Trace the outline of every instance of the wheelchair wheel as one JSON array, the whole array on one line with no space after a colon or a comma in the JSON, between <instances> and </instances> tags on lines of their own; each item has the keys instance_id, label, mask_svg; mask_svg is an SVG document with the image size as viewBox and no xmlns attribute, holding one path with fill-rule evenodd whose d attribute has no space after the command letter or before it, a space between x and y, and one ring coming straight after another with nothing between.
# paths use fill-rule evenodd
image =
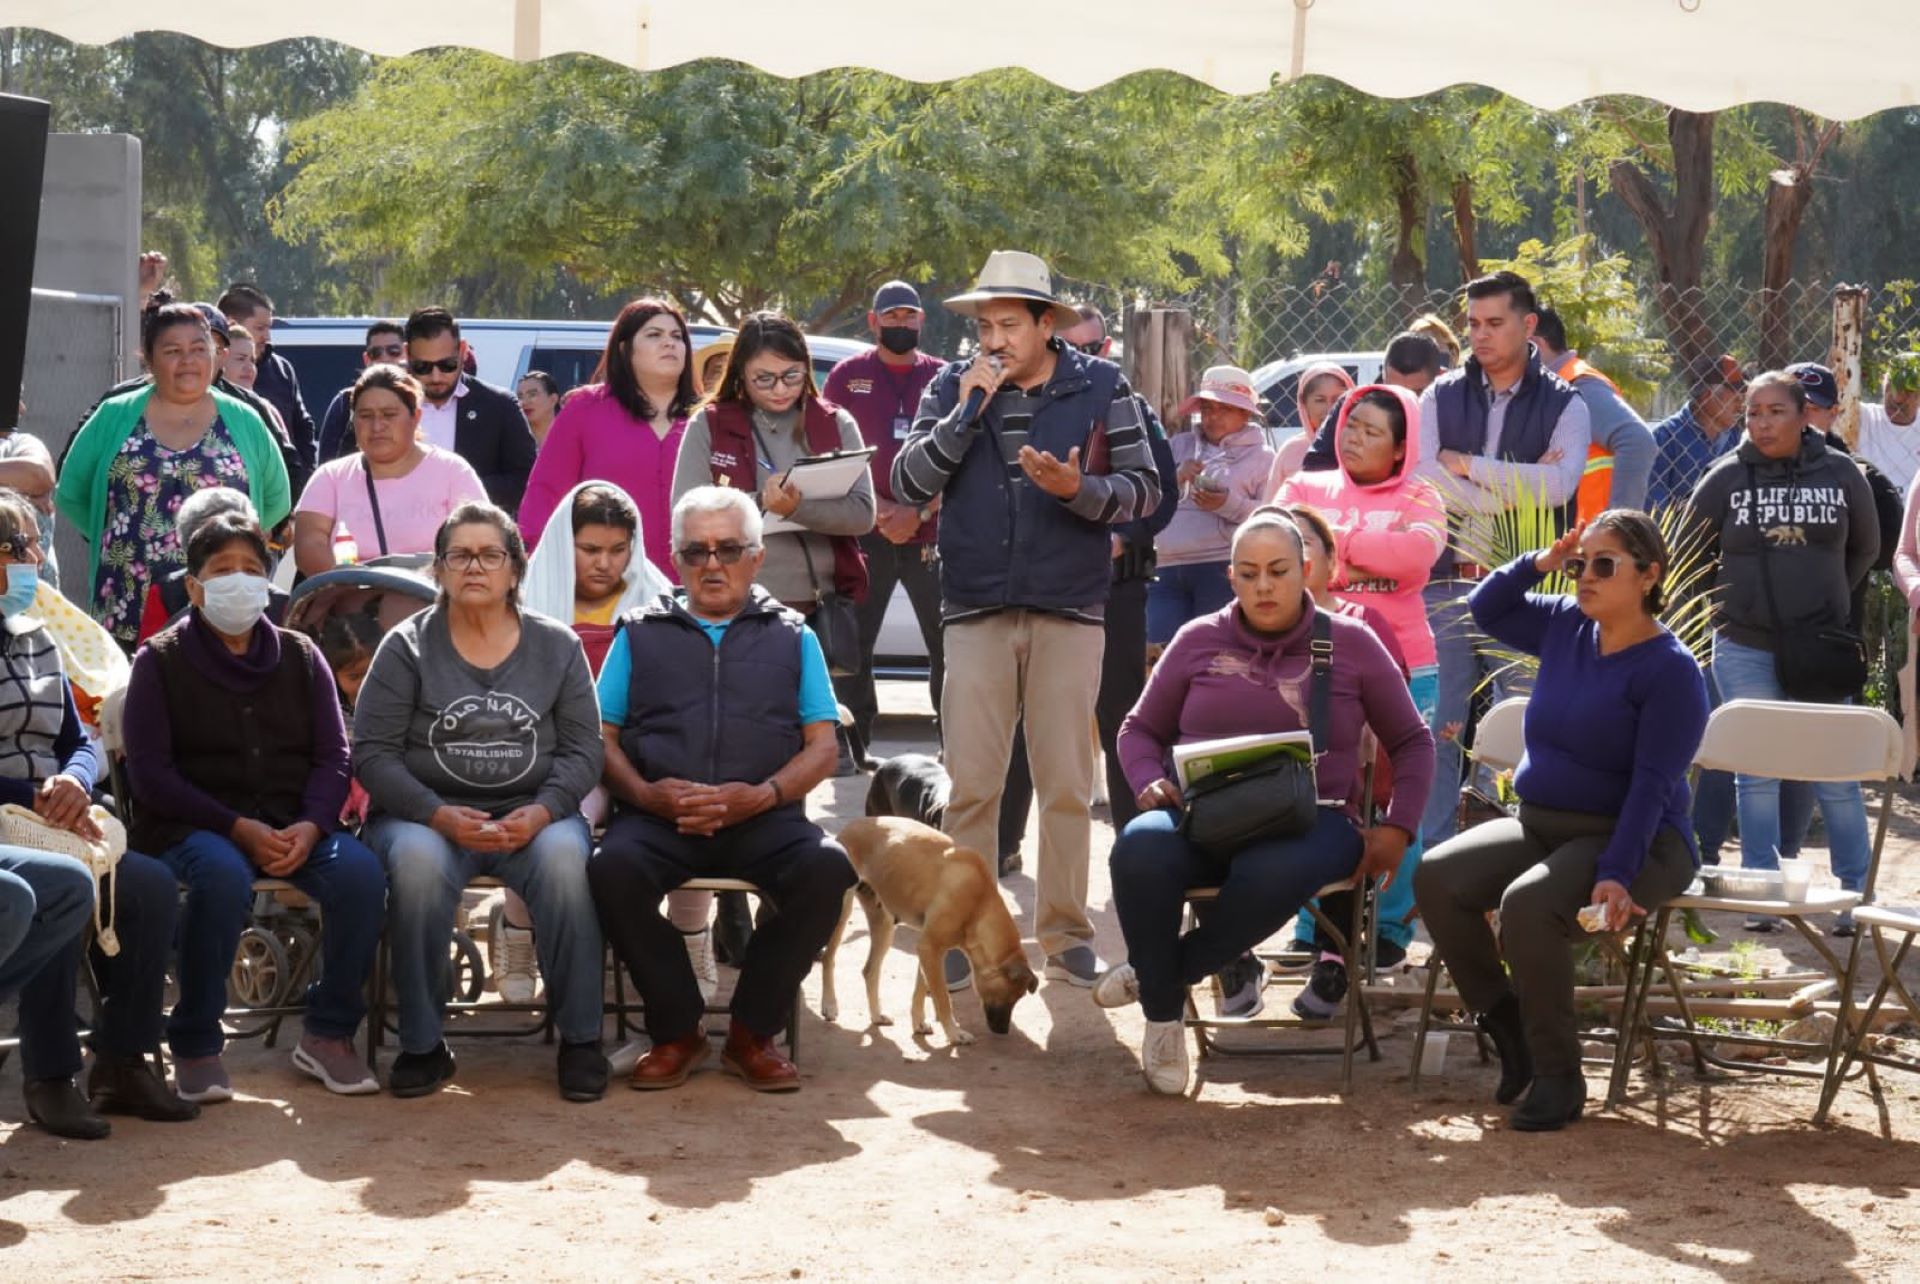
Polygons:
<instances>
[{"instance_id":1,"label":"wheelchair wheel","mask_svg":"<svg viewBox=\"0 0 1920 1284\"><path fill-rule=\"evenodd\" d=\"M228 999L230 1007L247 1008L270 1007L280 1005L293 975L286 949L272 932L250 926L242 933L228 981ZM239 1015L229 1018L227 1023L233 1037L250 1037L263 1031L272 1024L274 1018Z\"/></svg>"},{"instance_id":2,"label":"wheelchair wheel","mask_svg":"<svg viewBox=\"0 0 1920 1284\"><path fill-rule=\"evenodd\" d=\"M487 977L483 952L467 932L455 929L451 943L451 970L453 997L457 1002L479 1003L484 992Z\"/></svg>"},{"instance_id":3,"label":"wheelchair wheel","mask_svg":"<svg viewBox=\"0 0 1920 1284\"><path fill-rule=\"evenodd\" d=\"M274 934L283 946L289 961L289 979L303 977L309 982L319 980L320 966L317 952L318 938L313 928L300 923L284 923L275 926Z\"/></svg>"}]
</instances>

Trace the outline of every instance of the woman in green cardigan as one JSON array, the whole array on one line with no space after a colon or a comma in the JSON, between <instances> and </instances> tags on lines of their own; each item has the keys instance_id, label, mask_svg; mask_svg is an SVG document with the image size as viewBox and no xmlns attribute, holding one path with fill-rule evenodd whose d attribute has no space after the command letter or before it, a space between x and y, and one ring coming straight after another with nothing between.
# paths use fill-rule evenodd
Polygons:
<instances>
[{"instance_id":1,"label":"woman in green cardigan","mask_svg":"<svg viewBox=\"0 0 1920 1284\"><path fill-rule=\"evenodd\" d=\"M249 406L211 387L217 368L208 321L194 306L174 302L163 292L156 294L142 315L142 345L151 384L104 400L77 433L54 491L57 509L87 543L91 612L129 651L135 643L149 585L185 563L173 526L175 513L188 494L209 486L226 486L249 494L264 528L272 529L291 511L291 493L285 465L269 428Z\"/></svg>"}]
</instances>

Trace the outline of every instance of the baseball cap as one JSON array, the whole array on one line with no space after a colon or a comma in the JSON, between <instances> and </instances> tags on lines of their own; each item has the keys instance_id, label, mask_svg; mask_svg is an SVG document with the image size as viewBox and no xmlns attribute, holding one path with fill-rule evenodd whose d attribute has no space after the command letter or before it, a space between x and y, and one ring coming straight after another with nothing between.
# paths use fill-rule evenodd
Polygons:
<instances>
[{"instance_id":1,"label":"baseball cap","mask_svg":"<svg viewBox=\"0 0 1920 1284\"><path fill-rule=\"evenodd\" d=\"M197 302L192 305L207 321L212 331L224 342L230 341L231 329L229 319L212 304L204 302Z\"/></svg>"},{"instance_id":2,"label":"baseball cap","mask_svg":"<svg viewBox=\"0 0 1920 1284\"><path fill-rule=\"evenodd\" d=\"M1812 362L1800 362L1787 366L1784 372L1796 379L1801 386L1810 405L1823 409L1834 407L1838 399L1838 385L1834 373L1824 365Z\"/></svg>"},{"instance_id":3,"label":"baseball cap","mask_svg":"<svg viewBox=\"0 0 1920 1284\"><path fill-rule=\"evenodd\" d=\"M1746 379L1737 360L1729 354L1723 354L1717 357L1702 357L1690 366L1688 372L1690 383L1696 392L1723 387L1738 391L1745 390Z\"/></svg>"},{"instance_id":4,"label":"baseball cap","mask_svg":"<svg viewBox=\"0 0 1920 1284\"><path fill-rule=\"evenodd\" d=\"M900 280L892 280L879 287L872 301L872 312L879 313L902 307L923 310L917 290L910 284Z\"/></svg>"}]
</instances>

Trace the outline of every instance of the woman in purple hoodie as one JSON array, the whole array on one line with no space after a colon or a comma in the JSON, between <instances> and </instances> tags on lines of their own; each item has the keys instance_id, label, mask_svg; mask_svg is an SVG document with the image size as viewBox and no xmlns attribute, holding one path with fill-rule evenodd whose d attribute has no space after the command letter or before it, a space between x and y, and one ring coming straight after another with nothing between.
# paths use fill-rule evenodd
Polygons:
<instances>
[{"instance_id":1,"label":"woman in purple hoodie","mask_svg":"<svg viewBox=\"0 0 1920 1284\"><path fill-rule=\"evenodd\" d=\"M1257 841L1222 859L1203 852L1178 832L1180 793L1172 778L1171 751L1178 743L1306 729L1312 634L1320 613L1306 590L1307 558L1298 526L1278 512L1256 512L1235 533L1229 569L1236 601L1220 611L1193 621L1174 638L1119 732L1118 749L1142 813L1126 827L1109 857L1113 892L1130 959L1108 972L1094 988L1095 1002L1111 1008L1138 999L1147 1019L1142 1068L1152 1090L1177 1096L1187 1088L1188 1068L1181 1019L1186 990L1286 924L1321 887L1355 874L1389 875L1399 867L1431 787L1434 742L1393 659L1372 631L1355 619L1328 614L1332 648L1327 744L1316 745L1318 795L1349 800L1359 773L1362 732L1369 728L1390 756L1393 790L1383 824L1362 831L1350 804L1322 805L1313 829L1298 837ZM1217 884L1221 895L1202 923L1182 936L1180 930L1186 887Z\"/></svg>"}]
</instances>

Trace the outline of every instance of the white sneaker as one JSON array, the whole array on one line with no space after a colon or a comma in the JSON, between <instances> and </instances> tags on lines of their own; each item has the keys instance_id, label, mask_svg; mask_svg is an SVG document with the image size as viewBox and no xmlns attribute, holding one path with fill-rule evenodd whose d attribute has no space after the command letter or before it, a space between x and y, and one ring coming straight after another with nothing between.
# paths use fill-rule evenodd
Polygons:
<instances>
[{"instance_id":1,"label":"white sneaker","mask_svg":"<svg viewBox=\"0 0 1920 1284\"><path fill-rule=\"evenodd\" d=\"M500 930L502 966L498 979L498 990L503 1000L512 1003L531 1003L535 997L538 975L533 929L517 928L503 922Z\"/></svg>"},{"instance_id":2,"label":"white sneaker","mask_svg":"<svg viewBox=\"0 0 1920 1284\"><path fill-rule=\"evenodd\" d=\"M696 933L684 933L683 938L698 985L703 1002L710 1004L716 994L718 985L717 965L713 949L712 930L709 926Z\"/></svg>"},{"instance_id":3,"label":"white sneaker","mask_svg":"<svg viewBox=\"0 0 1920 1284\"><path fill-rule=\"evenodd\" d=\"M1104 1008L1117 1008L1137 1003L1140 999L1136 974L1130 963L1121 963L1104 972L1092 988L1092 997L1097 1005Z\"/></svg>"},{"instance_id":4,"label":"white sneaker","mask_svg":"<svg viewBox=\"0 0 1920 1284\"><path fill-rule=\"evenodd\" d=\"M1142 1051L1142 1069L1150 1090L1165 1095L1183 1095L1187 1089L1189 1078L1189 1066L1184 1024L1177 1021L1147 1021Z\"/></svg>"}]
</instances>

